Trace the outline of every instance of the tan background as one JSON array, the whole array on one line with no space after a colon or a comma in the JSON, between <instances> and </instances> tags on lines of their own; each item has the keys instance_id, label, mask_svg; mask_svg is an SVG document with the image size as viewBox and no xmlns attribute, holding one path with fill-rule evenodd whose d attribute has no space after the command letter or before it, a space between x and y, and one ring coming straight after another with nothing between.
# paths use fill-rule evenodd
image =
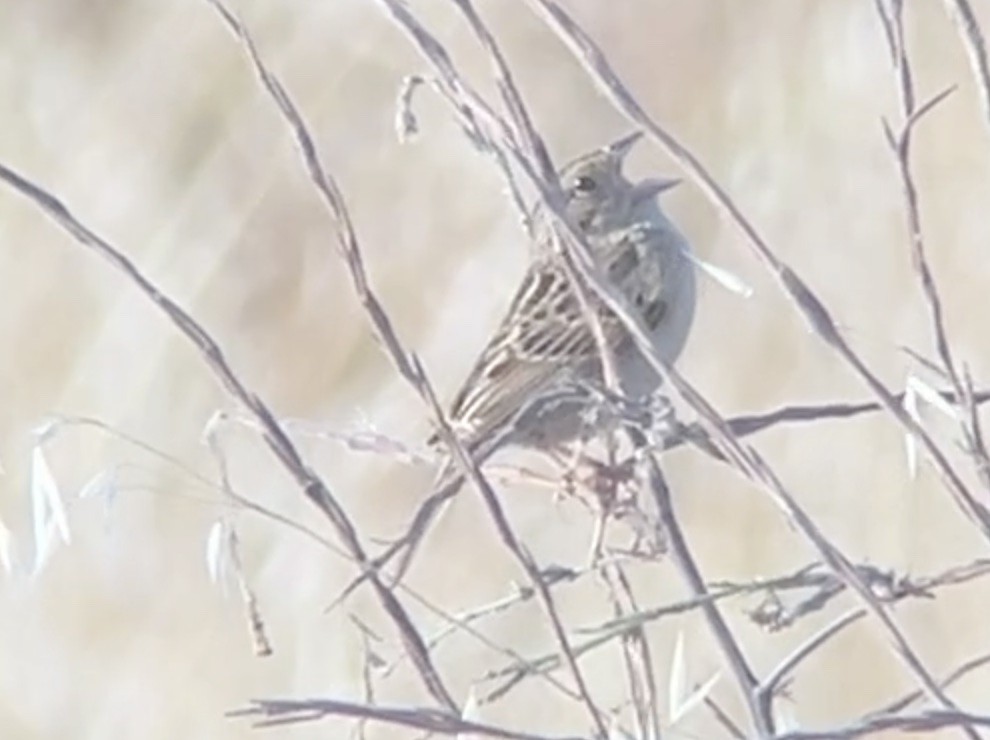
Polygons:
<instances>
[{"instance_id":1,"label":"tan background","mask_svg":"<svg viewBox=\"0 0 990 740\"><path fill-rule=\"evenodd\" d=\"M37 0L0 5L0 159L58 193L84 221L119 247L217 336L238 373L283 416L304 417L337 431L367 424L414 445L428 430L423 411L373 342L335 254L327 218L305 177L295 147L236 44L202 2ZM224 510L219 496L176 468L93 429L66 427L45 449L69 503L74 543L58 549L40 577L7 576L0 588L0 736L7 738L215 738L248 736L248 724L222 715L253 697L360 697L361 643L344 610L322 613L352 569L293 531L253 516L237 518L246 563L275 647L274 658L253 658L238 601L210 584L204 565L206 531ZM573 0L566 5L597 40L645 107L698 154L774 247L827 300L854 343L885 381L898 385L910 366L895 347L903 343L932 355L929 326L910 267L898 181L881 133L880 116L896 116L895 88L873 2ZM422 355L439 390L450 396L506 302L524 261L523 244L493 166L462 139L439 100L428 91L418 98L422 137L403 147L393 134L393 103L401 78L426 68L374 2L238 2L264 56L302 108L352 210L372 278L404 341ZM7 189L0 191L0 461L0 515L13 532L23 566L32 560L27 482L32 428L53 413L98 417L210 476L216 474L199 434L214 409L231 407L197 355L138 293ZM788 486L850 557L924 574L987 553L927 469L910 482L898 433L888 419L874 418L778 429L754 440ZM910 3L910 41L920 98L960 85L916 135L916 162L925 229L955 348L983 387L990 376L986 315L990 138L956 34L937 2ZM688 185L667 198L669 210L703 255L752 283L757 294L747 301L704 280L699 317L680 369L726 414L754 412L787 403L863 398L866 392L800 322L742 246L741 237ZM692 453L676 453L667 466L687 531L708 577L746 579L800 566L812 555L761 493ZM566 159L628 130L556 40L520 2L483 2L555 157ZM847 720L913 686L874 626L864 623L847 632L807 666L792 688L791 714L810 727ZM452 612L502 597L520 577L474 498L465 495L431 539L409 583ZM369 535L396 534L429 484L429 472L304 438L300 445ZM990 644L986 587L971 585L898 608L899 620L931 669L940 676ZM585 555L588 520L573 503L554 507L547 494L508 496L509 513L540 561L580 566ZM328 529L248 430L230 428L222 435L238 491L327 533ZM538 731L583 732L587 716L542 683L533 680L478 717ZM700 620L690 616L665 621L653 634L662 692L676 633L686 634L690 679L702 681L722 665ZM763 672L830 615L820 615L783 634L765 635L747 623L739 600L727 609L758 671ZM451 6L436 0L413 3L479 81L488 67ZM482 624L492 637L532 656L551 645L536 608L526 606ZM460 700L482 668L503 662L468 637L447 642L436 658ZM607 616L604 593L591 581L559 591L570 624L591 625ZM635 569L646 605L683 596L677 573L667 564ZM584 660L603 704L620 700L625 689L614 651ZM112 507L71 498L86 479L117 465L120 490ZM990 711L990 682L985 671L960 684L952 695L973 710ZM383 701L422 701L417 682L404 671L378 687ZM390 655L396 638L367 592L348 605L380 631ZM349 724L327 720L265 737L345 737ZM641 148L632 170L677 172L659 153ZM690 737L712 737L711 718L702 709L681 728ZM731 711L741 709L728 677L714 694ZM414 607L429 632L443 624ZM412 736L380 727L371 737Z\"/></svg>"}]
</instances>

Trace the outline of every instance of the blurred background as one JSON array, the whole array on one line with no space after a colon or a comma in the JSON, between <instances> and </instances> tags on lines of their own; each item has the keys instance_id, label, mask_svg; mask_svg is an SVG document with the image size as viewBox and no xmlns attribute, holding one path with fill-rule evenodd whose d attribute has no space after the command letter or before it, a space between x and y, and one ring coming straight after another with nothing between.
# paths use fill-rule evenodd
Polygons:
<instances>
[{"instance_id":1,"label":"blurred background","mask_svg":"<svg viewBox=\"0 0 990 740\"><path fill-rule=\"evenodd\" d=\"M218 475L201 433L216 410L236 410L196 352L134 288L7 187L0 190L0 462L0 517L11 533L19 567L0 581L0 736L7 738L233 738L251 735L248 722L223 716L258 696L362 698L363 652L353 613L376 633L375 650L388 660L397 652L396 633L364 589L330 614L325 609L355 572L350 564L285 525L235 511L207 481ZM430 429L424 410L374 342L337 255L330 221L307 178L294 142L238 45L205 1L39 0L0 4L0 161L47 187L207 326L240 376L278 413L342 434L373 428L418 449ZM901 189L880 121L899 122L896 86L873 2L569 0L563 4L597 41L644 107L699 157L777 252L818 292L873 371L897 388L912 371L937 384L898 348L934 355L929 321L910 263ZM408 145L395 139L395 102L403 77L428 68L376 2L233 3L306 118L351 210L371 278L403 341L422 357L440 394L451 397L504 308L525 264L526 246L494 165L465 141L439 97L424 88L414 102L422 133ZM828 536L853 559L923 576L986 555L986 544L960 514L927 466L910 479L899 429L882 414L845 421L778 427L751 440ZM986 307L990 135L958 37L940 2L908 7L908 41L919 99L959 86L916 130L914 159L924 230L954 349L982 389L990 384ZM698 319L678 368L727 417L791 404L864 399L867 391L807 329L745 247L742 236L688 183L665 197L666 208L705 259L733 272L756 289L747 300L703 278ZM797 569L814 558L763 492L693 451L669 454L666 468L683 523L707 578L747 580ZM562 162L630 130L527 4L488 1L478 6L498 37L556 161ZM817 654L790 688L789 713L804 728L843 724L915 686L875 625L863 620ZM420 596L454 614L502 598L523 578L473 495L462 495L428 540L407 581ZM354 517L367 541L398 535L429 486L432 469L298 435L299 446ZM987 587L978 581L895 607L899 623L936 677L988 650ZM584 566L592 521L574 502L555 503L547 490L505 490L505 506L539 563ZM228 423L218 433L237 492L330 537L330 528L294 487L251 429ZM29 473L36 428L54 415L99 419L120 434L63 422L44 446L45 457L66 501L73 542L57 547L34 577ZM237 590L213 585L206 569L207 531L225 515L238 526L245 572L255 590L275 654L255 657ZM474 716L522 730L587 733L587 713L541 680L532 679ZM766 634L745 617L757 598L729 601L724 610L760 674L849 605L847 600L780 633ZM686 640L688 679L701 682L724 666L702 621L689 614L664 620L650 632L663 697L676 634ZM482 90L491 90L487 62L452 3L415 1L410 5ZM553 649L540 609L527 603L479 623L488 637L531 658ZM507 658L461 634L439 647L435 659L460 702L475 679ZM611 615L605 590L593 577L557 591L568 625L593 626ZM626 691L619 654L610 647L581 660L604 707L621 701ZM684 597L678 572L667 562L632 569L644 607ZM375 685L382 703L427 703L408 665ZM952 687L951 696L973 711L990 710L990 679L983 670ZM346 737L352 722L331 719L266 732L266 737ZM630 162L633 174L679 174L661 153L642 144ZM703 707L676 727L686 737L720 737ZM712 694L740 722L746 717L728 675ZM101 472L113 476L112 495L77 500L79 490ZM446 623L408 597L407 604L428 635ZM413 737L416 733L370 725L367 737ZM933 427L951 453L953 429L933 415ZM169 461L121 439L123 434L168 455Z\"/></svg>"}]
</instances>

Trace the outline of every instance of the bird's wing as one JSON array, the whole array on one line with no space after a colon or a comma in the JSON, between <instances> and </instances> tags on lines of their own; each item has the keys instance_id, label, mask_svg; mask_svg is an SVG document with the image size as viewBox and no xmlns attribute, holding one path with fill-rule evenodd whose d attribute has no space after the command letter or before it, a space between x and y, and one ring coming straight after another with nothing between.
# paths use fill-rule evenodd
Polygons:
<instances>
[{"instance_id":1,"label":"bird's wing","mask_svg":"<svg viewBox=\"0 0 990 740\"><path fill-rule=\"evenodd\" d=\"M502 322L476 363L451 407L451 419L467 424L472 438L484 437L488 432L509 421L522 405L548 387L564 370L579 367L598 356L597 345L568 279L558 265L548 260L535 263L526 274ZM601 314L607 342L613 345L621 328L611 315Z\"/></svg>"}]
</instances>

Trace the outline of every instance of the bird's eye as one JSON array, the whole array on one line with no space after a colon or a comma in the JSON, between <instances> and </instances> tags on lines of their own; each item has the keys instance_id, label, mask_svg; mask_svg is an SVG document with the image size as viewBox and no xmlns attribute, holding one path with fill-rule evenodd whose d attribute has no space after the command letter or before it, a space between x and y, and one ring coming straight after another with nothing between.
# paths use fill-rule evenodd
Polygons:
<instances>
[{"instance_id":1,"label":"bird's eye","mask_svg":"<svg viewBox=\"0 0 990 740\"><path fill-rule=\"evenodd\" d=\"M597 183L592 177L585 175L581 175L576 178L573 184L574 189L578 192L583 193L589 193L594 191L597 187Z\"/></svg>"}]
</instances>

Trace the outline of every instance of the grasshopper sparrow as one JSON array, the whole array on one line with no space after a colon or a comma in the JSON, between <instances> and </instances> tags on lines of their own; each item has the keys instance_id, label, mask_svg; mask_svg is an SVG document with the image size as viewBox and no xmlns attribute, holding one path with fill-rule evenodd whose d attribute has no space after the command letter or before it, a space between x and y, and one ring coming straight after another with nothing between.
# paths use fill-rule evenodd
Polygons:
<instances>
[{"instance_id":1,"label":"grasshopper sparrow","mask_svg":"<svg viewBox=\"0 0 990 740\"><path fill-rule=\"evenodd\" d=\"M500 446L517 445L547 449L556 448L595 432L588 423L592 391L604 385L600 351L579 300L557 256L550 250L549 216L539 208L534 214L537 231L531 262L503 320L487 344L449 409L454 429L479 461ZM696 298L694 266L688 256L690 245L662 212L655 196L676 184L676 180L648 179L633 183L622 174L623 161L641 134L637 132L570 162L559 172L568 214L585 235L590 254L603 275L621 292L643 321L661 358L672 364L684 346L694 313ZM656 390L661 380L639 351L617 317L594 296L589 296L590 307L597 315L612 356L623 394L631 399L641 399Z\"/></svg>"}]
</instances>

